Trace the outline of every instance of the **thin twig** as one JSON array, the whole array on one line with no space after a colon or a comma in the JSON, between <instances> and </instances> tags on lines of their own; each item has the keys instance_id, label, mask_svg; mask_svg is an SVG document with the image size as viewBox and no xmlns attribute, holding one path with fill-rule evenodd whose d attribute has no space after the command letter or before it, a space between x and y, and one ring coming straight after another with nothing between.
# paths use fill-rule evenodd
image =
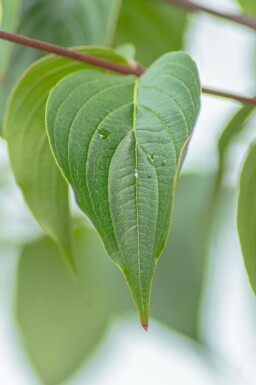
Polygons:
<instances>
[{"instance_id":1,"label":"thin twig","mask_svg":"<svg viewBox=\"0 0 256 385\"><path fill-rule=\"evenodd\" d=\"M256 18L250 17L246 15L242 14L236 14L228 13L217 11L189 0L164 0L170 3L174 4L186 9L191 12L203 12L217 17L231 21L250 28L256 31Z\"/></svg>"},{"instance_id":2,"label":"thin twig","mask_svg":"<svg viewBox=\"0 0 256 385\"><path fill-rule=\"evenodd\" d=\"M6 40L15 43L50 53L66 57L82 62L112 71L123 74L128 74L138 76L142 75L146 69L138 65L136 67L132 67L115 63L96 57L78 52L71 49L55 45L23 36L3 31L0 30L0 39ZM235 100L243 104L254 105L256 106L256 99L241 96L230 93L219 91L207 88L202 88L202 92L206 94L222 97Z\"/></svg>"},{"instance_id":3,"label":"thin twig","mask_svg":"<svg viewBox=\"0 0 256 385\"><path fill-rule=\"evenodd\" d=\"M15 43L29 47L34 48L38 50L66 57L82 62L123 74L132 74L138 76L142 74L145 71L139 67L133 68L129 66L123 65L116 63L110 62L106 60L89 55L78 52L71 49L30 38L20 35L15 34L0 30L0 39L6 40Z\"/></svg>"},{"instance_id":4,"label":"thin twig","mask_svg":"<svg viewBox=\"0 0 256 385\"><path fill-rule=\"evenodd\" d=\"M202 92L209 95L221 97L231 99L239 102L242 104L250 105L252 106L256 106L256 98L252 98L246 97L239 95L227 92L223 92L218 90L215 90L203 87L202 90Z\"/></svg>"}]
</instances>

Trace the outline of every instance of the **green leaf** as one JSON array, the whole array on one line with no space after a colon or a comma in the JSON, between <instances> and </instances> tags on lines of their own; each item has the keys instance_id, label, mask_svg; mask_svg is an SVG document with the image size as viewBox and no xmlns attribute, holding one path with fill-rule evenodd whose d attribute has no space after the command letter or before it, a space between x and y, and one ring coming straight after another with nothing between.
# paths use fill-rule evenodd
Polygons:
<instances>
[{"instance_id":1,"label":"green leaf","mask_svg":"<svg viewBox=\"0 0 256 385\"><path fill-rule=\"evenodd\" d=\"M238 0L238 2L241 6L244 12L248 14L249 15L256 16L256 5L255 0Z\"/></svg>"},{"instance_id":2,"label":"green leaf","mask_svg":"<svg viewBox=\"0 0 256 385\"><path fill-rule=\"evenodd\" d=\"M183 44L183 36L185 32L186 22L186 13L182 10L163 1L155 0L123 0L114 41L115 45L131 42L136 48L138 61L147 66L164 53L181 49Z\"/></svg>"},{"instance_id":3,"label":"green leaf","mask_svg":"<svg viewBox=\"0 0 256 385\"><path fill-rule=\"evenodd\" d=\"M256 236L255 238L256 230L255 212L256 202L256 142L250 149L244 164L243 167L240 179L240 191L238 201L238 215L237 219L239 236L243 255L245 264L253 290L256 294Z\"/></svg>"},{"instance_id":4,"label":"green leaf","mask_svg":"<svg viewBox=\"0 0 256 385\"><path fill-rule=\"evenodd\" d=\"M62 250L66 259L72 264L72 248L70 222L68 203L68 186L57 166L50 149L45 128L45 105L50 91L61 78L75 71L92 67L88 65L61 57L49 56L32 65L19 81L9 101L5 122L5 136L7 140L11 164L16 180L22 191L26 201L37 221L50 237L55 240ZM98 48L80 48L79 51L122 63L127 61L110 49Z\"/></svg>"},{"instance_id":5,"label":"green leaf","mask_svg":"<svg viewBox=\"0 0 256 385\"><path fill-rule=\"evenodd\" d=\"M16 30L18 19L20 8L20 0L2 0L0 4L0 21L1 29L9 32L13 32ZM1 54L0 67L0 83L1 83L6 72L8 67L9 59L12 47L12 44L4 40L0 40L0 50Z\"/></svg>"},{"instance_id":6,"label":"green leaf","mask_svg":"<svg viewBox=\"0 0 256 385\"><path fill-rule=\"evenodd\" d=\"M128 60L134 61L136 53L136 49L134 45L129 43L126 44L122 44L117 47L115 47L115 51L120 55Z\"/></svg>"},{"instance_id":7,"label":"green leaf","mask_svg":"<svg viewBox=\"0 0 256 385\"><path fill-rule=\"evenodd\" d=\"M20 27L20 32L33 37L53 42L57 44L71 46L76 44L107 45L112 44L113 24L115 21L119 6L119 0L86 0L76 0L74 3L66 0L58 0L58 2L53 2L50 0L24 0L24 3ZM43 22L47 19L47 23Z\"/></svg>"},{"instance_id":8,"label":"green leaf","mask_svg":"<svg viewBox=\"0 0 256 385\"><path fill-rule=\"evenodd\" d=\"M113 26L116 22L116 17L119 7L119 0L76 0L75 2L64 0L59 0L54 2L51 0L23 0L23 5L21 15L21 21L17 33L41 40L65 46L90 45L100 45L111 44L113 36ZM13 51L12 59L0 90L0 134L2 130L2 119L4 114L6 102L11 90L21 73L33 62L45 54L44 52L16 45ZM8 13L13 14L15 9L15 4L19 0L3 0L7 5L6 9ZM4 63L2 56L1 41L0 43L1 60L0 67ZM11 43L4 42L9 48Z\"/></svg>"},{"instance_id":9,"label":"green leaf","mask_svg":"<svg viewBox=\"0 0 256 385\"><path fill-rule=\"evenodd\" d=\"M254 107L250 106L244 106L239 109L231 119L227 125L222 132L218 142L219 164L218 175L216 185L216 189L218 190L222 181L225 165L225 156L231 144L237 135L244 130L247 124L248 119L254 111Z\"/></svg>"},{"instance_id":10,"label":"green leaf","mask_svg":"<svg viewBox=\"0 0 256 385\"><path fill-rule=\"evenodd\" d=\"M3 14L2 5L2 0L0 0L0 27L2 24L2 12Z\"/></svg>"},{"instance_id":11,"label":"green leaf","mask_svg":"<svg viewBox=\"0 0 256 385\"><path fill-rule=\"evenodd\" d=\"M162 252L169 230L175 184L186 147L192 133L199 109L200 87L196 66L189 56L181 52L167 54L156 61L140 79L134 77L114 74L102 74L96 71L82 71L64 78L51 92L47 106L47 125L52 150L63 173L74 189L78 205L89 217L94 224L103 241L108 253L124 274L139 312L141 322L146 329L149 315L149 301L151 285L158 257Z\"/></svg>"},{"instance_id":12,"label":"green leaf","mask_svg":"<svg viewBox=\"0 0 256 385\"><path fill-rule=\"evenodd\" d=\"M108 271L108 267L98 258L97 249L98 241L93 231L79 228L75 233L77 262L79 269L80 275L91 304L86 304L80 290L75 284L63 262L59 250L51 240L46 237L25 247L21 256L18 269L18 275L16 311L26 349L34 366L45 385L57 385L70 376L95 349L100 342L108 326L108 322L113 313L113 308L108 302L109 294L109 282L105 275Z\"/></svg>"}]
</instances>

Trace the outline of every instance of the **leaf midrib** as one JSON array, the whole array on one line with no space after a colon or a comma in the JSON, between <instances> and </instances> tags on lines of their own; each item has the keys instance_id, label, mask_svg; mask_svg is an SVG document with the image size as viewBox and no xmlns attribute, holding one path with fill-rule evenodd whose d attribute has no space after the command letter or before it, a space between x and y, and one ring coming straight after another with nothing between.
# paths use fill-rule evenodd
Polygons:
<instances>
[{"instance_id":1,"label":"leaf midrib","mask_svg":"<svg viewBox=\"0 0 256 385\"><path fill-rule=\"evenodd\" d=\"M137 110L138 100L137 102L138 97L139 79L136 79L134 83L133 104L134 105L133 112L133 124L132 128L134 136L135 142L135 170L134 170L137 174L138 175L134 175L135 191L135 198L136 216L137 238L137 245L138 263L138 267L139 279L140 287L141 305L143 310L143 314L145 317L145 311L143 297L142 289L141 272L141 266L140 243L140 236L139 217L138 194L138 181L139 177L138 170L138 146L139 148L136 130L136 122Z\"/></svg>"}]
</instances>

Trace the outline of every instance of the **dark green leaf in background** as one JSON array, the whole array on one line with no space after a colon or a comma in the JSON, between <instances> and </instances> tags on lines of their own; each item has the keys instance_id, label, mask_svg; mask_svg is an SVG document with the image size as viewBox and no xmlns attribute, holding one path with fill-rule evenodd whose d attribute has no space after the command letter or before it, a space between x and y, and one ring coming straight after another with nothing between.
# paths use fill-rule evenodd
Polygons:
<instances>
[{"instance_id":1,"label":"dark green leaf in background","mask_svg":"<svg viewBox=\"0 0 256 385\"><path fill-rule=\"evenodd\" d=\"M115 26L119 8L119 0L77 0L75 1L63 0L54 1L50 0L23 0L23 5L18 29L16 28L18 33L41 40L65 46L86 45L111 45L113 37L113 26ZM26 67L43 55L44 52L16 45L14 48L10 67L5 77L5 81L0 86L0 134L2 129L2 122L6 100L15 82ZM4 0L4 6L6 2L6 9L13 18L15 13L15 6L18 0ZM2 50L1 52L1 64L2 62Z\"/></svg>"},{"instance_id":2,"label":"dark green leaf in background","mask_svg":"<svg viewBox=\"0 0 256 385\"><path fill-rule=\"evenodd\" d=\"M185 32L186 22L186 12L183 10L171 5L164 1L158 0L122 0L122 5L118 22L114 41L116 45L119 44L130 42L136 47L138 61L147 66L164 53L181 49L183 45L183 36Z\"/></svg>"},{"instance_id":3,"label":"dark green leaf in background","mask_svg":"<svg viewBox=\"0 0 256 385\"><path fill-rule=\"evenodd\" d=\"M149 315L149 299L151 286L157 260L163 249L168 235L175 185L184 151L191 135L199 110L200 88L197 70L195 64L188 55L180 52L166 54L155 62L139 80L133 76L111 75L103 74L96 71L81 71L67 77L58 83L51 93L47 105L47 126L52 149L57 161L65 176L74 189L78 205L90 217L101 237L110 256L123 272L131 291L139 312L141 322L146 328Z\"/></svg>"},{"instance_id":4,"label":"dark green leaf in background","mask_svg":"<svg viewBox=\"0 0 256 385\"><path fill-rule=\"evenodd\" d=\"M254 144L249 151L243 167L240 179L240 190L238 202L238 217L237 215L238 231L245 264L253 290L256 294L256 213L256 144Z\"/></svg>"}]
</instances>

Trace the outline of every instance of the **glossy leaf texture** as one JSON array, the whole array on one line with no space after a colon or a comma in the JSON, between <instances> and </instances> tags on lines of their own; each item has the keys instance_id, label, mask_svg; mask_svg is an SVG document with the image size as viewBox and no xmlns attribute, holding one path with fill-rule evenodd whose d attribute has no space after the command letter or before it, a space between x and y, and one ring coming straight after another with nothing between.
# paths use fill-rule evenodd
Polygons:
<instances>
[{"instance_id":1,"label":"glossy leaf texture","mask_svg":"<svg viewBox=\"0 0 256 385\"><path fill-rule=\"evenodd\" d=\"M11 164L17 183L20 187L27 203L37 221L50 237L55 240L61 248L66 259L72 264L72 250L71 231L68 198L68 186L57 166L50 149L45 127L45 106L50 91L61 78L73 72L86 68L92 68L91 66L61 57L49 56L33 64L21 78L13 92L9 102L5 120L5 137L8 143L8 147ZM110 49L99 48L81 48L80 51L121 63L127 63L124 59Z\"/></svg>"},{"instance_id":2,"label":"glossy leaf texture","mask_svg":"<svg viewBox=\"0 0 256 385\"><path fill-rule=\"evenodd\" d=\"M111 44L113 31L119 7L118 6L119 0L76 0L74 3L66 0L59 0L56 2L49 0L23 0L20 21L16 20L16 31L20 34L32 37L41 40L65 46L90 45L106 45ZM30 64L46 54L40 51L16 45L13 50L11 64L0 87L0 134L2 130L2 121L7 98L12 88L20 75ZM7 5L6 9L9 13L13 14L15 10L14 4L19 0L3 0ZM2 56L1 57L1 63L3 63Z\"/></svg>"},{"instance_id":3,"label":"glossy leaf texture","mask_svg":"<svg viewBox=\"0 0 256 385\"><path fill-rule=\"evenodd\" d=\"M124 43L131 42L136 48L138 61L147 66L160 56L167 52L181 49L183 45L183 38L185 31L187 20L186 12L166 2L157 0L122 0L122 4L116 29L114 41L116 45Z\"/></svg>"},{"instance_id":4,"label":"glossy leaf texture","mask_svg":"<svg viewBox=\"0 0 256 385\"><path fill-rule=\"evenodd\" d=\"M232 117L226 126L223 130L220 136L218 143L219 165L216 187L217 191L220 187L225 169L225 162L226 156L231 144L232 144L238 134L239 135L247 126L248 120L254 112L254 107L250 106L244 106L238 110Z\"/></svg>"},{"instance_id":5,"label":"glossy leaf texture","mask_svg":"<svg viewBox=\"0 0 256 385\"><path fill-rule=\"evenodd\" d=\"M125 76L114 74L102 74L96 71L82 71L67 77L58 83L51 93L47 105L47 127L52 150L63 173L75 191L77 203L84 213L88 215L99 233L110 256L124 274L139 312L142 325L147 328L149 313L149 302L151 286L157 260L164 247L168 234L176 181L187 144L191 136L199 109L200 87L196 65L189 56L181 52L165 54L153 64L140 79L133 76Z\"/></svg>"},{"instance_id":6,"label":"glossy leaf texture","mask_svg":"<svg viewBox=\"0 0 256 385\"><path fill-rule=\"evenodd\" d=\"M255 238L256 230L255 208L256 206L256 144L254 143L249 151L243 167L240 179L240 189L238 201L238 214L237 218L238 230L241 246L245 264L253 290L256 294L256 236Z\"/></svg>"},{"instance_id":7,"label":"glossy leaf texture","mask_svg":"<svg viewBox=\"0 0 256 385\"><path fill-rule=\"evenodd\" d=\"M62 260L61 254L56 246L50 239L46 237L26 246L23 251L18 266L16 304L16 312L23 338L25 348L37 373L45 385L56 385L61 383L73 374L77 370L84 360L92 354L107 330L110 318L113 314L112 300L114 295L105 274L113 274L109 269L110 265L105 258L100 259L98 250L102 248L93 230L78 228L75 232L75 245L77 260L82 283L89 298L90 304L86 303L78 287L76 286Z\"/></svg>"}]
</instances>

